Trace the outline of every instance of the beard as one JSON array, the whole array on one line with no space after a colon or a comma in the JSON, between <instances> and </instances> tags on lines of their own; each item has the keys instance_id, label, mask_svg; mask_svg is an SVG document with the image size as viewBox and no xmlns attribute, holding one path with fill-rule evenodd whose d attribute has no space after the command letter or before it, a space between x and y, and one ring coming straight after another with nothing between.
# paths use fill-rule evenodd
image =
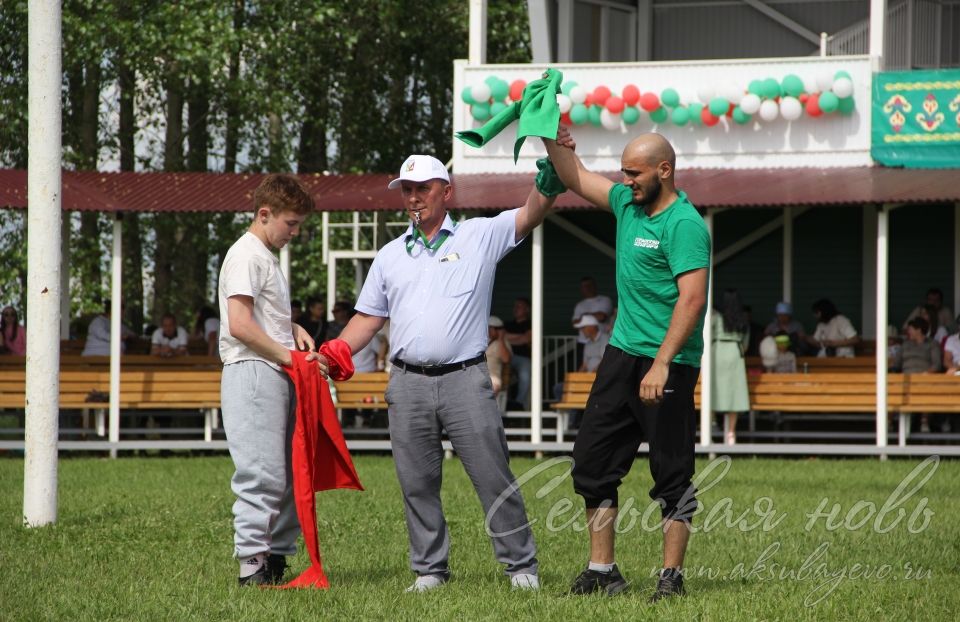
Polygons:
<instances>
[{"instance_id":1,"label":"beard","mask_svg":"<svg viewBox=\"0 0 960 622\"><path fill-rule=\"evenodd\" d=\"M662 189L662 184L658 178L654 178L654 183L655 185L648 189L644 189L644 194L642 199L638 199L634 198L634 203L639 206L647 206L656 201Z\"/></svg>"}]
</instances>

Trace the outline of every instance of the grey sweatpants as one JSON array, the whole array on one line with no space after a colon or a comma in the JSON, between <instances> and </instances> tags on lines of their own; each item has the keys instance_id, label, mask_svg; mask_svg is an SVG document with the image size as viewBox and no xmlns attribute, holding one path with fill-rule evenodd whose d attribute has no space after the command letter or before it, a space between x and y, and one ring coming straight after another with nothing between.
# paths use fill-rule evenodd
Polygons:
<instances>
[{"instance_id":1,"label":"grey sweatpants","mask_svg":"<svg viewBox=\"0 0 960 622\"><path fill-rule=\"evenodd\" d=\"M236 556L242 560L261 553L292 555L296 553L296 540L300 532L292 491L291 441L295 422L295 393L289 376L261 361L243 361L224 366L221 383L222 416L230 453L235 466L231 487L237 498L233 506Z\"/></svg>"},{"instance_id":2,"label":"grey sweatpants","mask_svg":"<svg viewBox=\"0 0 960 622\"><path fill-rule=\"evenodd\" d=\"M403 494L410 547L410 566L418 575L448 573L449 534L442 508L440 494L444 453L441 444L441 432L444 428L478 495L489 524L496 559L506 565L506 574L537 573L536 548L522 498L508 463L509 457L501 416L494 397L489 372L485 362L465 369L433 377L393 368L385 396L388 403L390 435L396 471ZM483 530L483 525L477 525L478 534Z\"/></svg>"}]
</instances>

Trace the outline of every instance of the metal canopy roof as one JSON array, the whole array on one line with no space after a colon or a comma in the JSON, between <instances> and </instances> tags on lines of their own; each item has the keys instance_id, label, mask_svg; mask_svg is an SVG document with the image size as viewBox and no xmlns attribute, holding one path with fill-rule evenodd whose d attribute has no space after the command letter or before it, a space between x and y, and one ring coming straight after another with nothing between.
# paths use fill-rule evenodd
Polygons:
<instances>
[{"instance_id":1,"label":"metal canopy roof","mask_svg":"<svg viewBox=\"0 0 960 622\"><path fill-rule=\"evenodd\" d=\"M878 167L847 168L709 169L685 169L677 171L677 184L699 208L813 206L882 203L939 203L960 201L960 169L901 169ZM251 209L253 192L265 174L182 173L112 173L63 171L63 205L64 210L157 212L168 211L244 212ZM392 174L326 175L299 175L316 200L318 211L394 211L401 208L399 194L386 188ZM511 208L523 204L532 186L533 173L453 175L454 195L451 209L482 210ZM21 169L0 169L0 208L26 208L27 172ZM592 209L588 203L570 192L558 198L558 209ZM612 172L605 175L618 180L618 173Z\"/></svg>"}]
</instances>

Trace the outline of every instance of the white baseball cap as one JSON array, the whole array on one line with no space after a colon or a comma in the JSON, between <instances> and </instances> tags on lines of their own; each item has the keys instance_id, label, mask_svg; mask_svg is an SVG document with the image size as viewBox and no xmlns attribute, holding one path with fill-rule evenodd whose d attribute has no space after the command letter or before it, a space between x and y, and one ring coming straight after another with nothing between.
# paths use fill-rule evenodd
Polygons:
<instances>
[{"instance_id":1,"label":"white baseball cap","mask_svg":"<svg viewBox=\"0 0 960 622\"><path fill-rule=\"evenodd\" d=\"M488 321L488 326L495 328L503 328L504 324L502 320L497 316L491 315Z\"/></svg>"},{"instance_id":2,"label":"white baseball cap","mask_svg":"<svg viewBox=\"0 0 960 622\"><path fill-rule=\"evenodd\" d=\"M579 322L573 325L576 328L582 328L588 326L600 326L600 323L596 317L589 314L587 314L582 316Z\"/></svg>"},{"instance_id":3,"label":"white baseball cap","mask_svg":"<svg viewBox=\"0 0 960 622\"><path fill-rule=\"evenodd\" d=\"M450 184L450 178L445 166L435 157L427 155L410 155L401 167L399 177L391 181L388 185L388 189L397 189L402 181L422 182L434 179L440 179Z\"/></svg>"}]
</instances>

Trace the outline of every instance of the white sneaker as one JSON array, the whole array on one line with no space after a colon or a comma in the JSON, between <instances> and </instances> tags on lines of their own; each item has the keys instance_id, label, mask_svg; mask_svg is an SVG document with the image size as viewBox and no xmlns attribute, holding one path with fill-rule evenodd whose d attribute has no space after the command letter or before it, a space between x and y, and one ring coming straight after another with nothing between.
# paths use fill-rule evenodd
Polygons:
<instances>
[{"instance_id":1,"label":"white sneaker","mask_svg":"<svg viewBox=\"0 0 960 622\"><path fill-rule=\"evenodd\" d=\"M511 585L513 589L524 590L530 590L534 591L539 590L540 586L538 576L534 574L519 574L511 576Z\"/></svg>"},{"instance_id":2,"label":"white sneaker","mask_svg":"<svg viewBox=\"0 0 960 622\"><path fill-rule=\"evenodd\" d=\"M446 583L447 579L441 575L431 574L427 575L418 576L414 583L404 590L408 593L420 593L429 591L440 587Z\"/></svg>"}]
</instances>

